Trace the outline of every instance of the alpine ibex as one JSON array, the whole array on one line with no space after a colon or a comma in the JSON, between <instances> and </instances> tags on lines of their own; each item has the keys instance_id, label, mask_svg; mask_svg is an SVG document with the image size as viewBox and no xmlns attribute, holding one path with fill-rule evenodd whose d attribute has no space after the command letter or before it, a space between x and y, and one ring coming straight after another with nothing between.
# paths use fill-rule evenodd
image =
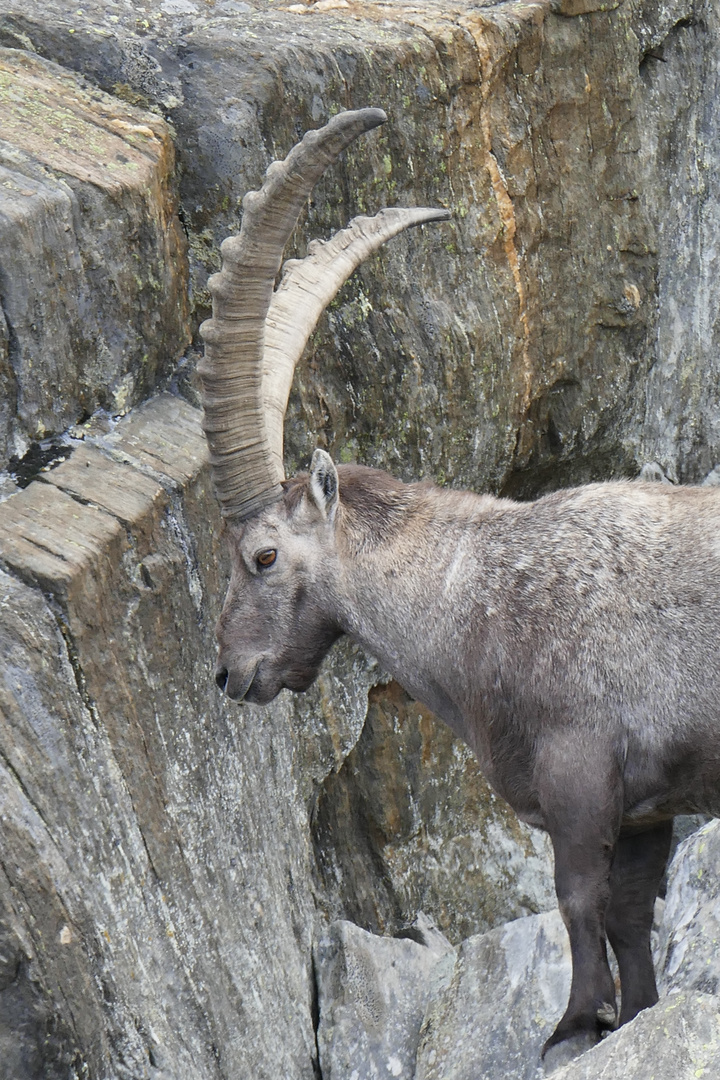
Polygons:
<instances>
[{"instance_id":1,"label":"alpine ibex","mask_svg":"<svg viewBox=\"0 0 720 1080\"><path fill-rule=\"evenodd\" d=\"M207 349L201 370L212 467L232 554L232 577L218 628L217 684L233 700L268 704L282 688L307 690L334 640L346 633L373 654L406 689L438 714L475 752L488 780L524 821L548 831L554 848L556 890L572 949L573 973L569 1005L545 1048L577 1035L594 1040L618 1021L615 990L607 962L606 937L616 954L621 980L621 1025L658 1000L649 944L654 902L668 856L673 814L720 811L720 494L716 489L613 482L560 491L527 504L400 481L372 468L334 465L326 451L315 450L309 473L286 481L283 470L283 421L294 368L321 313L356 266L387 239L410 225L447 218L445 210L391 209L356 220L326 243L313 243L304 259L287 263L278 289L274 289L285 245L316 179L354 138L386 120L379 109L338 114L325 128L307 134L283 162L273 162L261 190L245 196L241 233L223 242L223 270L210 280L214 316L202 327Z\"/></svg>"}]
</instances>

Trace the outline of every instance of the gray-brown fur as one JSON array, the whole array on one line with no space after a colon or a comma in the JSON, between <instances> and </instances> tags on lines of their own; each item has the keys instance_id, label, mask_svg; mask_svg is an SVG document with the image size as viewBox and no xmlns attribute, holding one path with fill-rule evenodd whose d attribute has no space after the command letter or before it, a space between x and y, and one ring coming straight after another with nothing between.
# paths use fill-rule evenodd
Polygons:
<instances>
[{"instance_id":1,"label":"gray-brown fur","mask_svg":"<svg viewBox=\"0 0 720 1080\"><path fill-rule=\"evenodd\" d=\"M340 633L347 633L373 653L401 684L444 719L473 748L490 782L524 820L549 832L555 848L558 898L571 938L574 972L570 1004L549 1044L586 1033L592 1040L615 1021L615 995L604 952L606 931L618 956L623 984L623 1022L657 1000L649 948L653 904L666 861L672 815L697 811L720 814L720 493L711 488L673 488L655 484L611 483L558 492L530 504L399 482L375 470L333 465L327 455L316 451L310 474L286 483L283 499L243 524L230 525L234 573L219 628L219 684L234 698L267 703L283 687L306 689L327 650ZM254 556L266 548L278 552L273 566L259 570Z\"/></svg>"}]
</instances>

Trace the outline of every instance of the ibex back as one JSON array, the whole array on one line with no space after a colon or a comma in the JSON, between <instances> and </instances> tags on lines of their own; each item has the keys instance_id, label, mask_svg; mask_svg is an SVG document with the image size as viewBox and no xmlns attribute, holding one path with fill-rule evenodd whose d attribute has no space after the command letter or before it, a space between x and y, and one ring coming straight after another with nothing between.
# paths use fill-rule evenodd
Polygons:
<instances>
[{"instance_id":1,"label":"ibex back","mask_svg":"<svg viewBox=\"0 0 720 1080\"><path fill-rule=\"evenodd\" d=\"M654 903L668 856L674 814L720 811L720 491L623 482L591 485L524 504L421 484L406 485L375 469L335 465L325 451L315 451L309 473L286 481L282 468L282 423L295 364L321 311L353 269L386 239L408 225L446 217L445 211L397 210L357 220L326 244L311 246L307 259L291 263L277 291L272 291L284 248L305 199L322 170L354 137L385 119L379 109L340 114L324 129L306 136L283 163L273 163L262 190L246 197L241 235L223 244L224 270L211 281L214 320L204 325L206 431L232 555L232 578L218 629L218 684L232 700L269 703L282 688L307 690L334 640L346 633L367 648L407 690L435 711L474 750L489 781L524 821L548 831L554 847L556 890L572 949L573 974L569 1005L545 1048L575 1036L593 1041L618 1022L614 983L608 967L606 939L617 955L622 991L621 1024L658 1000L649 943Z\"/></svg>"}]
</instances>

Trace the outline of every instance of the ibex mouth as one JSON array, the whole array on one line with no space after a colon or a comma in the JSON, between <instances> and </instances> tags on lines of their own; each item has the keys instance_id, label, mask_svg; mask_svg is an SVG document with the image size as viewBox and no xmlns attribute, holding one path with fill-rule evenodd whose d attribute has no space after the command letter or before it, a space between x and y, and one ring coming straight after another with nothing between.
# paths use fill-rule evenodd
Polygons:
<instances>
[{"instance_id":1,"label":"ibex mouth","mask_svg":"<svg viewBox=\"0 0 720 1080\"><path fill-rule=\"evenodd\" d=\"M218 664L215 671L215 680L219 688L232 700L236 702L243 702L255 678L260 661L256 660L248 667L243 670L234 669L230 671L222 664Z\"/></svg>"}]
</instances>

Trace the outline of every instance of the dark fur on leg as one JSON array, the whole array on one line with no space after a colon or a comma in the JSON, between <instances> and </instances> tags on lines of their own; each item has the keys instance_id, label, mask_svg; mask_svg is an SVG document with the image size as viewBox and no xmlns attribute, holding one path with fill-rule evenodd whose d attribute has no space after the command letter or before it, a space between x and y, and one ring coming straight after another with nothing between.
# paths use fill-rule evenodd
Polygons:
<instances>
[{"instance_id":1,"label":"dark fur on leg","mask_svg":"<svg viewBox=\"0 0 720 1080\"><path fill-rule=\"evenodd\" d=\"M642 1010L655 1004L658 998L651 952L651 936L655 899L667 863L672 834L672 820L640 832L620 833L610 876L610 900L606 916L606 927L608 939L617 959L621 986L621 1002L620 1025L630 1021Z\"/></svg>"}]
</instances>

